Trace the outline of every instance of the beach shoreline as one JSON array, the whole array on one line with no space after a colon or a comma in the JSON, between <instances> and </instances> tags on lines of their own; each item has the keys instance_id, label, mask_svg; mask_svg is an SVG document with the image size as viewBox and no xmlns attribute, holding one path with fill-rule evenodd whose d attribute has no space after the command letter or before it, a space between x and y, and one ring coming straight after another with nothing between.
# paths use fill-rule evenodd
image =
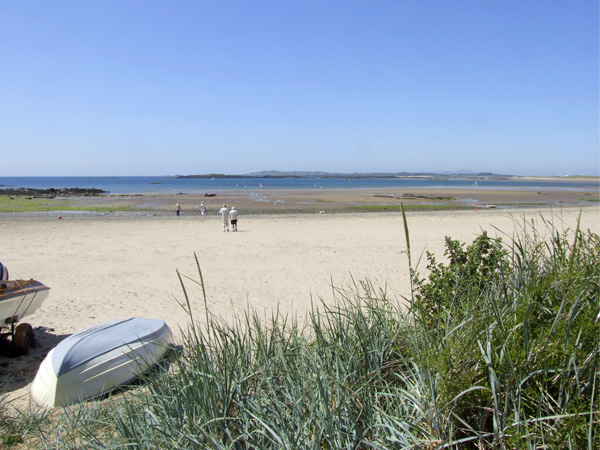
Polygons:
<instances>
[{"instance_id":1,"label":"beach shoreline","mask_svg":"<svg viewBox=\"0 0 600 450\"><path fill-rule=\"evenodd\" d=\"M215 192L213 196L192 193L112 194L90 197L69 197L70 204L80 209L90 208L123 209L133 212L152 214L167 214L175 211L175 205L178 201L181 205L182 214L199 215L201 201L205 204L208 214L215 214L223 204L234 206L243 214L309 213L378 211L399 208L401 204L409 208L433 209L484 208L488 207L506 209L533 208L554 208L564 206L594 207L600 200L600 189L586 188L573 189L541 188L530 189L473 187L469 188L438 188L412 187L408 189L388 188L332 189L248 189L226 190Z\"/></svg>"},{"instance_id":2,"label":"beach shoreline","mask_svg":"<svg viewBox=\"0 0 600 450\"><path fill-rule=\"evenodd\" d=\"M83 188L71 186L79 183L67 177L46 182L52 185L52 189L37 188L23 188L22 205L14 209L14 196L19 196L18 189L0 189L0 213L21 210L34 211L36 206L28 207L26 199L44 202L38 210L61 210L61 205L66 210L111 212L115 211L148 214L167 214L174 211L174 204L180 201L183 214L198 214L203 200L209 212L218 211L223 204L235 205L246 214L260 214L383 211L398 209L400 204L413 209L443 209L495 207L505 209L515 209L527 207L589 206L600 201L600 178L594 177L506 177L506 185L489 185L486 177L462 177L462 181L470 181L468 186L421 185L382 187L371 185L335 187L319 182L324 180L312 179L302 187L292 187L293 183L280 188L273 188L265 181L265 188L259 183L233 183L225 189L222 184L208 183L201 192L198 185L185 183L170 185L167 191L164 185L156 191L147 191L150 184L162 185L161 182L129 183L102 184L103 178L96 180L82 177ZM122 188L128 185L132 192L111 192L111 187Z\"/></svg>"}]
</instances>

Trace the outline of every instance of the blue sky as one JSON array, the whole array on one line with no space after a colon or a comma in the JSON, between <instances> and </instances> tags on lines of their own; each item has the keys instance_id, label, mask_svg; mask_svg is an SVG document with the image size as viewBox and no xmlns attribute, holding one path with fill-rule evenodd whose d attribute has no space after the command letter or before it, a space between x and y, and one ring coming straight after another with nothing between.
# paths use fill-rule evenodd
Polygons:
<instances>
[{"instance_id":1,"label":"blue sky","mask_svg":"<svg viewBox=\"0 0 600 450\"><path fill-rule=\"evenodd\" d=\"M158 175L216 173L236 174L267 170L308 170L337 172L470 171L530 175L599 175L599 0L563 1L438 0L352 1L25 1L0 0L0 151L3 156L0 176L103 175Z\"/></svg>"}]
</instances>

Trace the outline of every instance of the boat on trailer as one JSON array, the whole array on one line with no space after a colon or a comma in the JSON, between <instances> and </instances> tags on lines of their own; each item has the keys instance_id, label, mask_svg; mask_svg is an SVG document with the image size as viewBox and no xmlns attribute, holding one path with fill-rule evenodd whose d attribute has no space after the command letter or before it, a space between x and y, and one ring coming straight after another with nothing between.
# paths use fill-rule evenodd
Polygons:
<instances>
[{"instance_id":1,"label":"boat on trailer","mask_svg":"<svg viewBox=\"0 0 600 450\"><path fill-rule=\"evenodd\" d=\"M30 388L30 394L35 403L43 407L52 407L65 406L103 395L138 378L165 355L172 345L172 333L167 324L161 320L135 317L127 319L106 322L81 331L68 337L51 350L41 364Z\"/></svg>"},{"instance_id":2,"label":"boat on trailer","mask_svg":"<svg viewBox=\"0 0 600 450\"><path fill-rule=\"evenodd\" d=\"M48 296L50 288L37 280L29 279L31 280L8 280L0 281L0 337L4 342L9 335L12 339L12 349L20 353L26 353L29 347L33 347L35 344L33 329L30 324L26 323L17 324L21 319L34 313L38 309Z\"/></svg>"}]
</instances>

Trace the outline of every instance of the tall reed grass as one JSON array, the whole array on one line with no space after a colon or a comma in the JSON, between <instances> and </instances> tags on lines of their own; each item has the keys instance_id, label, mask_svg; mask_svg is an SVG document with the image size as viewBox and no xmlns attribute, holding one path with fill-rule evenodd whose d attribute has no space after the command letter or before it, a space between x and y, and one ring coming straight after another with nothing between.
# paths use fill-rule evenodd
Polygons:
<instances>
[{"instance_id":1,"label":"tall reed grass","mask_svg":"<svg viewBox=\"0 0 600 450\"><path fill-rule=\"evenodd\" d=\"M333 301L318 301L304 323L275 311L268 320L250 309L228 321L211 315L207 308L203 326L192 315L194 300L187 296L186 282L204 284L198 263L198 278L181 277L185 307L191 317L167 371L147 377L145 387L116 398L72 408L40 424L38 433L28 433L39 448L202 449L434 449L438 448L507 449L600 449L599 369L600 365L600 240L597 234L578 229L559 229L541 217L540 223L518 225L509 245L484 233L469 245L446 239L446 262L438 263L429 253L424 277L412 267L413 296L401 303L367 281L357 281L346 289L333 288ZM409 233L405 218L405 232L411 262Z\"/></svg>"}]
</instances>

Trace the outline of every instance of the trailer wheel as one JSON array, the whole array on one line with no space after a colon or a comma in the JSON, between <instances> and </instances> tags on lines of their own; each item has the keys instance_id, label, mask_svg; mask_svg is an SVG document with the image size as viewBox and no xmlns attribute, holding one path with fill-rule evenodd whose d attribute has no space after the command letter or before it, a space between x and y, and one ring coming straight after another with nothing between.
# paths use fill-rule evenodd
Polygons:
<instances>
[{"instance_id":1,"label":"trailer wheel","mask_svg":"<svg viewBox=\"0 0 600 450\"><path fill-rule=\"evenodd\" d=\"M33 348L35 347L35 337L33 329L31 325L27 323L22 323L17 326L15 330L12 342L15 350L22 354L27 354L30 347Z\"/></svg>"}]
</instances>

